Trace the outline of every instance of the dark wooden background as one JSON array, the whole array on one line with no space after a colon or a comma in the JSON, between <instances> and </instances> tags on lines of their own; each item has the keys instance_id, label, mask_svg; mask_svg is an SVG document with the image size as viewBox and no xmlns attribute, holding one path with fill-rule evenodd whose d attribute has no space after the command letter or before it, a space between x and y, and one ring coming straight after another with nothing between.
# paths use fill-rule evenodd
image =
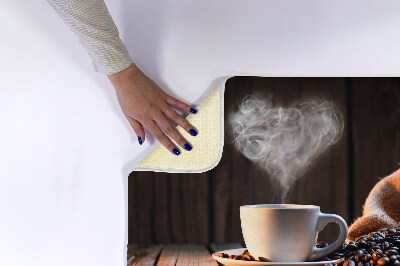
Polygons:
<instances>
[{"instance_id":1,"label":"dark wooden background","mask_svg":"<svg viewBox=\"0 0 400 266\"><path fill-rule=\"evenodd\" d=\"M333 101L342 111L345 123L345 130L342 139L319 158L315 164L297 183L290 197L292 203L320 205L322 212L339 214L346 219L349 224L362 213L362 206L370 190L379 179L389 174L400 167L400 79L396 78L278 78L236 77L227 80L225 96L225 116L235 109L245 96L255 92L272 96L275 103L289 104L300 97L317 96ZM218 166L208 172L200 174L173 174L146 172L133 172L129 177L129 243L217 243L242 242L239 214L239 205L279 202L271 190L268 176L257 169L254 164L239 153L226 135L222 159ZM332 241L337 229L331 224L321 235L322 239Z\"/></svg>"}]
</instances>

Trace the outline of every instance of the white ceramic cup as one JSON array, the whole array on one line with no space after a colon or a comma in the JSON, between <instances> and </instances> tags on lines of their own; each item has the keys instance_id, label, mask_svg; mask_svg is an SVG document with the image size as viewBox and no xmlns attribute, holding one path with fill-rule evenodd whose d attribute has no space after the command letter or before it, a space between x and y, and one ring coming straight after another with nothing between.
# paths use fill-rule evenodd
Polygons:
<instances>
[{"instance_id":1,"label":"white ceramic cup","mask_svg":"<svg viewBox=\"0 0 400 266\"><path fill-rule=\"evenodd\" d=\"M347 225L344 219L338 215L320 213L320 206L308 205L284 204L264 204L260 205L246 205L240 207L240 215L242 231L245 243L249 253L257 258L261 257L270 261L279 262L300 262L316 260L325 256L339 248L346 239L348 230ZM316 248L315 245L317 240L318 232L323 230L326 225L332 222L337 223L341 229L338 237L335 242L328 246L323 248Z\"/></svg>"}]
</instances>

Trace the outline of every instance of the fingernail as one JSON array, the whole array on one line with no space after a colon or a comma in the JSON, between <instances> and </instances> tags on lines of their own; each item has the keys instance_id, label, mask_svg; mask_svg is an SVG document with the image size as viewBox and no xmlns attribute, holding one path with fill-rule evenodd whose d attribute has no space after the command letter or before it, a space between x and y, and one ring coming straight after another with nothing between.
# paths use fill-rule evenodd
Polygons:
<instances>
[{"instance_id":1,"label":"fingernail","mask_svg":"<svg viewBox=\"0 0 400 266\"><path fill-rule=\"evenodd\" d=\"M190 112L194 114L196 114L198 111L194 108L190 108Z\"/></svg>"},{"instance_id":2,"label":"fingernail","mask_svg":"<svg viewBox=\"0 0 400 266\"><path fill-rule=\"evenodd\" d=\"M189 132L192 136L196 136L198 134L196 130L192 129L190 129Z\"/></svg>"},{"instance_id":3,"label":"fingernail","mask_svg":"<svg viewBox=\"0 0 400 266\"><path fill-rule=\"evenodd\" d=\"M180 151L178 149L174 148L173 151L174 154L178 156L179 154L180 156Z\"/></svg>"},{"instance_id":4,"label":"fingernail","mask_svg":"<svg viewBox=\"0 0 400 266\"><path fill-rule=\"evenodd\" d=\"M185 145L184 143L184 148L188 151L192 150L192 146L187 143Z\"/></svg>"},{"instance_id":5,"label":"fingernail","mask_svg":"<svg viewBox=\"0 0 400 266\"><path fill-rule=\"evenodd\" d=\"M138 137L138 141L141 146L143 143L142 139L139 135Z\"/></svg>"}]
</instances>

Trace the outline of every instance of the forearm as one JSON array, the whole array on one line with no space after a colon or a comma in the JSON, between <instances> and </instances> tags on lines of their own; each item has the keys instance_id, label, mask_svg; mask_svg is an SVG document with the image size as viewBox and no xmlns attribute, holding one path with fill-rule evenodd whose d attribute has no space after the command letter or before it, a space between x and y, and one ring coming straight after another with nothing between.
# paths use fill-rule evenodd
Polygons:
<instances>
[{"instance_id":1,"label":"forearm","mask_svg":"<svg viewBox=\"0 0 400 266\"><path fill-rule=\"evenodd\" d=\"M70 29L78 38L80 42L86 50L91 58L95 70L104 74L109 75L117 73L129 67L133 62L125 46L119 36L118 30L103 0L47 0L60 16Z\"/></svg>"}]
</instances>

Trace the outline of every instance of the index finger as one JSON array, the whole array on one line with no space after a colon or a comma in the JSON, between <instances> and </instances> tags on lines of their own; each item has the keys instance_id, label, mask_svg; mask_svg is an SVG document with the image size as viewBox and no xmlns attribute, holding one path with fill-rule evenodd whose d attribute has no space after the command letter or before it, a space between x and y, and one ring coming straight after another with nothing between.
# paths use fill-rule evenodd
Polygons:
<instances>
[{"instance_id":1,"label":"index finger","mask_svg":"<svg viewBox=\"0 0 400 266\"><path fill-rule=\"evenodd\" d=\"M197 113L197 109L188 104L177 99L169 95L167 95L166 102L170 105L174 107L184 111L188 113L196 114Z\"/></svg>"}]
</instances>

